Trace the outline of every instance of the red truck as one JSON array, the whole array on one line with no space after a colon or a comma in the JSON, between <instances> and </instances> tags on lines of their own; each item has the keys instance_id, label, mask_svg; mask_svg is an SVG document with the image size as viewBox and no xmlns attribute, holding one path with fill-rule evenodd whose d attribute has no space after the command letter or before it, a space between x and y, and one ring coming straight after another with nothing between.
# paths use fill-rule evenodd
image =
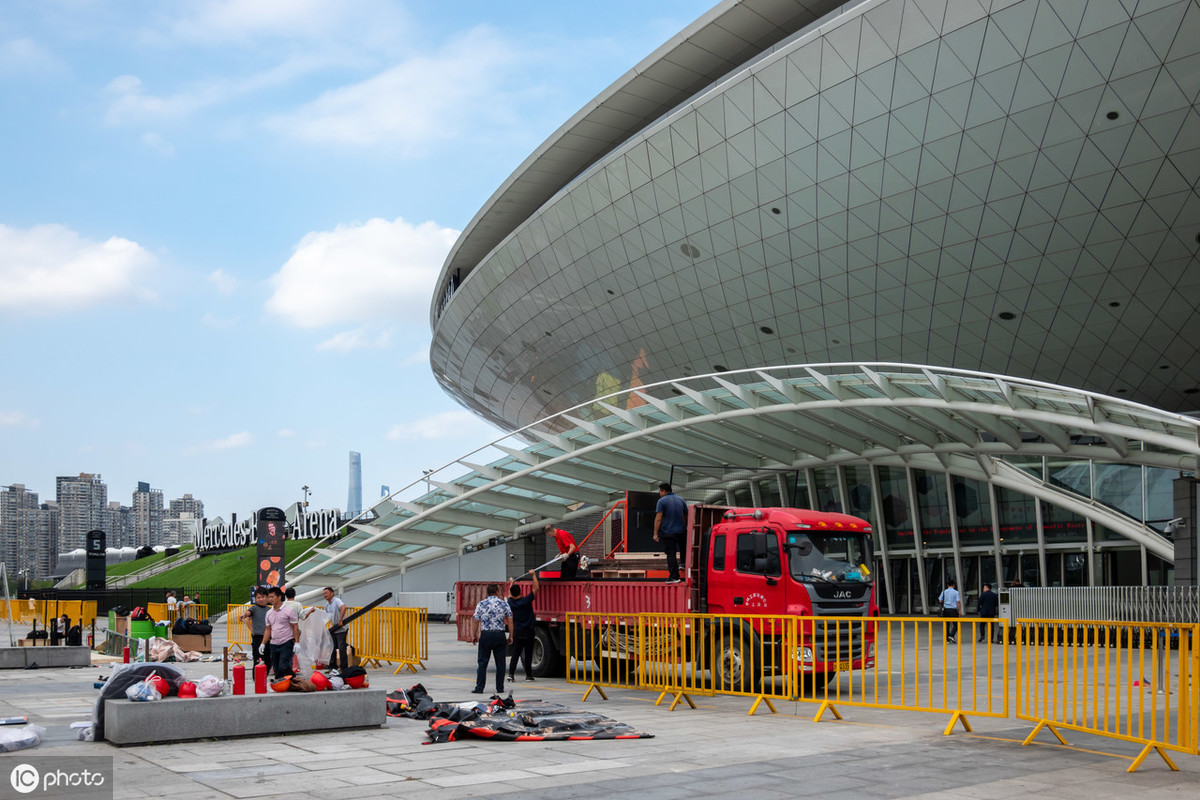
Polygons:
<instances>
[{"instance_id":1,"label":"red truck","mask_svg":"<svg viewBox=\"0 0 1200 800\"><path fill-rule=\"evenodd\" d=\"M697 665L712 671L722 684L753 690L791 657L798 659L807 686L822 685L839 671L874 666L874 626L842 622L825 625L820 616L871 618L879 613L869 566L873 561L870 523L849 515L790 508L736 508L690 504L685 564L687 578L682 584L643 578L593 578L569 581L545 579L534 603L537 623L532 669L537 677L563 675L568 612L627 616L655 613L692 613L737 616L720 621L724 629L709 632L712 646L700 645L687 658L715 660ZM469 642L474 605L486 595L487 582L459 582L456 588L458 639ZM800 645L790 655L779 624L755 618L757 614L813 617L800 623ZM598 660L614 656L611 650L572 647Z\"/></svg>"}]
</instances>

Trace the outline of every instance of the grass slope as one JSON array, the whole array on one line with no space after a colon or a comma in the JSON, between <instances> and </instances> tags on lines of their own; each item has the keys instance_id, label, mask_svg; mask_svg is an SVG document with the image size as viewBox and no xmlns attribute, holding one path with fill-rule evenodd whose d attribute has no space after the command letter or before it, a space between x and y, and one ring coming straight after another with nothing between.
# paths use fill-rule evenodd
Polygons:
<instances>
[{"instance_id":1,"label":"grass slope","mask_svg":"<svg viewBox=\"0 0 1200 800\"><path fill-rule=\"evenodd\" d=\"M201 557L188 563L132 584L136 588L149 588L208 587L229 586L239 589L251 587L256 583L256 546ZM290 540L285 543L285 562L290 564L320 540Z\"/></svg>"},{"instance_id":2,"label":"grass slope","mask_svg":"<svg viewBox=\"0 0 1200 800\"><path fill-rule=\"evenodd\" d=\"M138 572L161 561L166 557L164 553L155 553L153 555L127 562L112 565L107 567L106 575L110 577L127 575L134 572ZM182 552L194 549L194 545L184 545L179 548L181 553Z\"/></svg>"}]
</instances>

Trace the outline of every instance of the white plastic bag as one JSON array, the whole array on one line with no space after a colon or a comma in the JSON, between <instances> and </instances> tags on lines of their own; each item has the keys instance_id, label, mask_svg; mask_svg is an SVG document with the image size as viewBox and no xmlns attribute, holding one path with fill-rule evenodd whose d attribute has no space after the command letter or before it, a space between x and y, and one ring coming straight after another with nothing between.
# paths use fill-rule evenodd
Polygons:
<instances>
[{"instance_id":1,"label":"white plastic bag","mask_svg":"<svg viewBox=\"0 0 1200 800\"><path fill-rule=\"evenodd\" d=\"M162 696L154 685L148 681L143 681L132 685L127 688L126 693L127 698L132 701L154 701L161 700Z\"/></svg>"},{"instance_id":2,"label":"white plastic bag","mask_svg":"<svg viewBox=\"0 0 1200 800\"><path fill-rule=\"evenodd\" d=\"M35 747L40 743L45 732L45 728L35 725L27 725L19 728L9 727L0 728L0 752L8 752Z\"/></svg>"},{"instance_id":3,"label":"white plastic bag","mask_svg":"<svg viewBox=\"0 0 1200 800\"><path fill-rule=\"evenodd\" d=\"M308 674L320 667L329 663L332 652L332 642L328 629L329 616L323 609L311 609L306 617L299 622L300 638L294 651L299 663L299 674Z\"/></svg>"},{"instance_id":4,"label":"white plastic bag","mask_svg":"<svg viewBox=\"0 0 1200 800\"><path fill-rule=\"evenodd\" d=\"M196 682L196 691L198 697L215 697L222 693L224 686L224 682L216 676L212 675L205 675Z\"/></svg>"}]
</instances>

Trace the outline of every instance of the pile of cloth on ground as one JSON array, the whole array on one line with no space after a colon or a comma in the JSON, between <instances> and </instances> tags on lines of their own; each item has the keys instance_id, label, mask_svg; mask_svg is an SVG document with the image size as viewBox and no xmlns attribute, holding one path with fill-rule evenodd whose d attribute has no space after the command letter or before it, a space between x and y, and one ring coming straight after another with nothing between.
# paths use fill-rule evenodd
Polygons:
<instances>
[{"instance_id":1,"label":"pile of cloth on ground","mask_svg":"<svg viewBox=\"0 0 1200 800\"><path fill-rule=\"evenodd\" d=\"M387 697L387 715L430 721L427 734L432 743L455 741L471 737L503 741L537 741L653 738L652 734L641 732L628 725L599 714L575 711L562 705L536 700L513 701L511 695L505 698L494 696L489 701L434 702L421 683L409 689L390 692Z\"/></svg>"}]
</instances>

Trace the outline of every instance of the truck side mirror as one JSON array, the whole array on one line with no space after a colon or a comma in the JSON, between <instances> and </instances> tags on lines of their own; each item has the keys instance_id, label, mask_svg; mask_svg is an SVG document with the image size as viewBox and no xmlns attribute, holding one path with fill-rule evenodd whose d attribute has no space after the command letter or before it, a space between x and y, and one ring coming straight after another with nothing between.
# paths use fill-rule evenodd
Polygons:
<instances>
[{"instance_id":1,"label":"truck side mirror","mask_svg":"<svg viewBox=\"0 0 1200 800\"><path fill-rule=\"evenodd\" d=\"M811 541L805 540L792 546L793 549L800 558L808 557L811 553L813 548Z\"/></svg>"}]
</instances>

